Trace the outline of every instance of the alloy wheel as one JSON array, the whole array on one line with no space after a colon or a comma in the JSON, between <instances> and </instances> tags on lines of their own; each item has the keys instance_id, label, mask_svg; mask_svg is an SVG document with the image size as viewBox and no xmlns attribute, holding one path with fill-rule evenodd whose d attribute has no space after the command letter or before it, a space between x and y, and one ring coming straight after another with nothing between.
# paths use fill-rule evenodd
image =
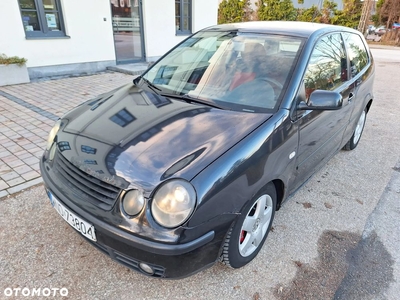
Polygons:
<instances>
[{"instance_id":1,"label":"alloy wheel","mask_svg":"<svg viewBox=\"0 0 400 300\"><path fill-rule=\"evenodd\" d=\"M248 212L242 226L239 238L239 252L241 256L246 257L252 254L259 246L262 242L264 237L267 232L269 225L271 221L273 208L273 203L272 198L268 195L261 195L257 200Z\"/></svg>"}]
</instances>

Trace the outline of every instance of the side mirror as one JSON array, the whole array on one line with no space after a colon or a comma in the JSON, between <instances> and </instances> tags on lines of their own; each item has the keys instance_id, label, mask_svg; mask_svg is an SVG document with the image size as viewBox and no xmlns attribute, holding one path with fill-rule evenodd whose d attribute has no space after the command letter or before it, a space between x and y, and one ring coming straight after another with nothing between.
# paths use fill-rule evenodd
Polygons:
<instances>
[{"instance_id":1,"label":"side mirror","mask_svg":"<svg viewBox=\"0 0 400 300\"><path fill-rule=\"evenodd\" d=\"M299 103L298 110L336 110L342 108L343 99L340 93L331 91L320 90L316 90L311 93L309 100L307 105L304 101Z\"/></svg>"}]
</instances>

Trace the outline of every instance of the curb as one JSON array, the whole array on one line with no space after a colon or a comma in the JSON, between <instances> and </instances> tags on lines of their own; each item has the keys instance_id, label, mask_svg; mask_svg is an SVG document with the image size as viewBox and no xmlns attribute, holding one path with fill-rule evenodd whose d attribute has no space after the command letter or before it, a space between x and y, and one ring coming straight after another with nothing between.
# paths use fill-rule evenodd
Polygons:
<instances>
[{"instance_id":1,"label":"curb","mask_svg":"<svg viewBox=\"0 0 400 300\"><path fill-rule=\"evenodd\" d=\"M5 197L10 196L19 192L21 192L28 188L29 188L42 183L43 181L42 177L41 177L34 179L4 190L0 191L0 200Z\"/></svg>"}]
</instances>

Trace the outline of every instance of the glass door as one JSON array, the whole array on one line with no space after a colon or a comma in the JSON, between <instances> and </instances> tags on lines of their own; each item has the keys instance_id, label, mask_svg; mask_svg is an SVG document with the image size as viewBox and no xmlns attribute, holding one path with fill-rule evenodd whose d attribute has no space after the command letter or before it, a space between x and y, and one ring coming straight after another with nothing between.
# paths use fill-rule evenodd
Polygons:
<instances>
[{"instance_id":1,"label":"glass door","mask_svg":"<svg viewBox=\"0 0 400 300\"><path fill-rule=\"evenodd\" d=\"M144 59L143 38L141 16L140 0L111 0L112 23L114 36L114 42L116 53L117 64L129 63L142 60Z\"/></svg>"}]
</instances>

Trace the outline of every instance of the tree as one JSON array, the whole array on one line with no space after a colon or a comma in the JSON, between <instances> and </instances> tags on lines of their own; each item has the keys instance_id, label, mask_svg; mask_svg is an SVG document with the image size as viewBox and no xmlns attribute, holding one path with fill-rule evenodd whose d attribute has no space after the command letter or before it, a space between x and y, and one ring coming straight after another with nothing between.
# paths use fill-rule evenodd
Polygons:
<instances>
[{"instance_id":1,"label":"tree","mask_svg":"<svg viewBox=\"0 0 400 300\"><path fill-rule=\"evenodd\" d=\"M306 9L299 9L297 19L298 21L311 22L315 22L315 21L320 19L321 15L321 13L318 8L317 6L313 5L310 8Z\"/></svg>"},{"instance_id":2,"label":"tree","mask_svg":"<svg viewBox=\"0 0 400 300\"><path fill-rule=\"evenodd\" d=\"M258 8L257 13L258 20L285 20L292 21L296 20L297 12L293 5L292 0L259 0L256 4Z\"/></svg>"},{"instance_id":3,"label":"tree","mask_svg":"<svg viewBox=\"0 0 400 300\"><path fill-rule=\"evenodd\" d=\"M362 9L362 2L359 0L344 0L343 3L343 10L335 10L334 16L332 17L331 22L332 24L346 26L352 28L357 28L358 25L360 21Z\"/></svg>"},{"instance_id":4,"label":"tree","mask_svg":"<svg viewBox=\"0 0 400 300\"><path fill-rule=\"evenodd\" d=\"M377 11L378 9L380 23L385 22L386 22L386 27L389 29L393 22L400 22L400 0L382 0L384 1L379 1L377 5Z\"/></svg>"},{"instance_id":5,"label":"tree","mask_svg":"<svg viewBox=\"0 0 400 300\"><path fill-rule=\"evenodd\" d=\"M248 21L251 19L252 11L250 4L250 0L224 0L219 4L218 15L218 24L241 22Z\"/></svg>"},{"instance_id":6,"label":"tree","mask_svg":"<svg viewBox=\"0 0 400 300\"><path fill-rule=\"evenodd\" d=\"M322 9L321 10L321 15L317 21L317 22L322 23L328 24L332 24L332 18L335 14L337 11L336 9L337 5L335 2L327 0L324 0Z\"/></svg>"}]
</instances>

